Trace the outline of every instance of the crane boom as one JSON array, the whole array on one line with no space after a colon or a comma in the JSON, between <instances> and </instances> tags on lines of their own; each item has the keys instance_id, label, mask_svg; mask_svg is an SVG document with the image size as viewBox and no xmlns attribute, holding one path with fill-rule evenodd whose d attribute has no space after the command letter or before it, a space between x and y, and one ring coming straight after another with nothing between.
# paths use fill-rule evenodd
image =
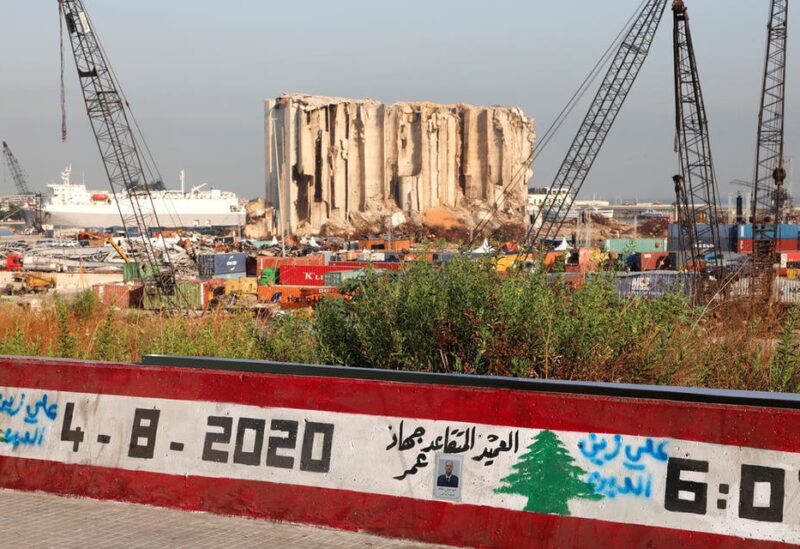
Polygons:
<instances>
[{"instance_id":1,"label":"crane boom","mask_svg":"<svg viewBox=\"0 0 800 549\"><path fill-rule=\"evenodd\" d=\"M757 136L757 153L752 208L754 217L772 214L775 204L774 195L775 169L784 169L784 122L786 69L788 0L771 0L767 46Z\"/></svg>"},{"instance_id":2,"label":"crane boom","mask_svg":"<svg viewBox=\"0 0 800 549\"><path fill-rule=\"evenodd\" d=\"M102 159L112 192L119 208L121 219L127 234L130 228L137 228L142 260L150 265L149 271L158 274L152 278L144 281L146 291L155 291L165 295L173 295L175 290L175 274L169 258L165 256L165 267L159 264L155 247L149 236L149 228L160 226L148 187L147 174L136 137L130 123L130 111L87 13L82 0L59 0L71 47L87 112Z\"/></svg>"},{"instance_id":3,"label":"crane boom","mask_svg":"<svg viewBox=\"0 0 800 549\"><path fill-rule=\"evenodd\" d=\"M42 211L41 209L42 197L41 193L34 193L30 191L27 181L27 177L18 160L13 153L7 143L4 140L2 143L3 153L10 171L16 187L19 194L27 199L28 204L33 208L32 216L26 214L25 219L27 226L33 226L36 231L42 231Z\"/></svg>"},{"instance_id":4,"label":"crane boom","mask_svg":"<svg viewBox=\"0 0 800 549\"><path fill-rule=\"evenodd\" d=\"M621 43L612 61L584 119L559 169L547 196L565 196L565 199L544 204L536 215L529 233L533 235L531 243L539 242L557 235L564 223L571 207L602 147L647 57L668 0L647 0L643 4L627 34Z\"/></svg>"},{"instance_id":5,"label":"crane boom","mask_svg":"<svg viewBox=\"0 0 800 549\"><path fill-rule=\"evenodd\" d=\"M689 259L694 268L700 265L707 254L713 253L713 263L715 267L721 266L717 186L711 152L707 117L702 93L689 23L688 11L683 0L673 0L673 35L677 148L680 172L675 178L681 243L684 260ZM677 178L683 179L680 184Z\"/></svg>"},{"instance_id":6,"label":"crane boom","mask_svg":"<svg viewBox=\"0 0 800 549\"><path fill-rule=\"evenodd\" d=\"M18 192L21 195L25 196L31 194L27 183L27 179L23 170L19 162L12 152L7 143L3 141L2 145L5 158Z\"/></svg>"},{"instance_id":7,"label":"crane boom","mask_svg":"<svg viewBox=\"0 0 800 549\"><path fill-rule=\"evenodd\" d=\"M784 152L784 123L787 43L788 0L771 0L768 27L768 34L761 99L758 121L756 161L751 210L753 229L753 249L751 261L751 287L754 297L760 295L769 299L772 289L772 272L778 234L778 225L782 222L784 203L788 197L783 186L786 175Z\"/></svg>"}]
</instances>

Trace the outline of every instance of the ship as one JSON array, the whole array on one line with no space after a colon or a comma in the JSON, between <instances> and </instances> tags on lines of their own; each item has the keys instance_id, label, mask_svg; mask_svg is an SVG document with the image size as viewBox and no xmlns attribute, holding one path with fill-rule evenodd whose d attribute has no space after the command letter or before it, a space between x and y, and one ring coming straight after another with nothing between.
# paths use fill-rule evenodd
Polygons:
<instances>
[{"instance_id":1,"label":"ship","mask_svg":"<svg viewBox=\"0 0 800 549\"><path fill-rule=\"evenodd\" d=\"M181 190L150 190L151 200L137 196L144 216L160 227L173 229L180 228L239 227L246 224L246 210L235 193L212 188L205 189L205 184L191 188L188 192L184 190L186 181L181 171ZM130 219L132 215L131 197L126 193L118 193L116 198L108 191L88 189L85 184L71 182L71 167L67 167L61 174L61 182L48 184L50 193L43 207L46 222L56 228L112 227L122 225L122 218Z\"/></svg>"}]
</instances>

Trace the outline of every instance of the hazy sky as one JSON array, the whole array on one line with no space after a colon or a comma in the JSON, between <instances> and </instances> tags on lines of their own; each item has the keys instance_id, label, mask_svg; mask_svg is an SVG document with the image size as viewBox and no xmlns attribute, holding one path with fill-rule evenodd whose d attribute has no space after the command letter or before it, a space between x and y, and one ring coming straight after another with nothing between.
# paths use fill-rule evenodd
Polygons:
<instances>
[{"instance_id":1,"label":"hazy sky","mask_svg":"<svg viewBox=\"0 0 800 549\"><path fill-rule=\"evenodd\" d=\"M168 185L176 188L179 169L186 168L190 184L206 182L252 197L264 194L263 99L291 91L359 98L368 97L386 102L422 100L520 106L535 122L541 135L641 0L418 1L313 0L280 1L138 0L85 0L88 9ZM80 96L70 50L66 74L69 141L60 143L58 25L57 0L30 0L11 4L0 19L0 138L8 142L30 175L32 188L41 189L71 162L75 176L96 189L108 186ZM687 0L711 129L712 145L722 198L728 196L730 179L752 177L757 114L769 0ZM582 192L582 197L670 197L677 158L673 150L672 17L668 8L651 54ZM549 186L588 104L584 103L536 163L534 185ZM797 154L800 99L794 68L800 67L800 36L790 36L787 136L787 154ZM4 168L1 193L13 190ZM799 21L792 12L790 30Z\"/></svg>"}]
</instances>

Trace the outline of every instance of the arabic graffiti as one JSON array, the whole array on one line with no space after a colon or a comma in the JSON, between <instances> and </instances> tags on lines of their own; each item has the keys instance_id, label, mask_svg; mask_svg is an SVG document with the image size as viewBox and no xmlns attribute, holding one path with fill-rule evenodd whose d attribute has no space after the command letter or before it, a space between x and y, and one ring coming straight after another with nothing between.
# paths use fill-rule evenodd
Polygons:
<instances>
[{"instance_id":1,"label":"arabic graffiti","mask_svg":"<svg viewBox=\"0 0 800 549\"><path fill-rule=\"evenodd\" d=\"M388 428L392 435L392 440L385 450L389 451L396 448L398 452L405 452L417 448L418 453L414 465L393 478L397 480L403 480L410 475L414 475L421 469L426 467L430 464L429 457L430 453L440 451L446 454L466 454L472 452L478 444L476 440L484 438L484 433L478 433L475 426L458 428L449 426L445 428L444 432L430 437L426 445L425 437L427 433L424 427L418 426L409 433L406 432L405 420L401 420L397 430L390 424ZM485 436L486 443L480 452L468 457L477 462L483 462L483 466L490 466L499 455L504 452L511 452L515 454L519 451L519 430L510 430L507 435L502 436L491 432Z\"/></svg>"},{"instance_id":2,"label":"arabic graffiti","mask_svg":"<svg viewBox=\"0 0 800 549\"><path fill-rule=\"evenodd\" d=\"M26 393L21 393L17 396L13 395L0 396L0 419L5 416L7 422L13 423L21 418L23 426L0 426L0 444L6 444L16 449L22 446L42 446L47 432L47 428L57 417L58 407L57 403L51 402L50 397L46 392L37 399L33 400L26 404L27 397Z\"/></svg>"},{"instance_id":3,"label":"arabic graffiti","mask_svg":"<svg viewBox=\"0 0 800 549\"><path fill-rule=\"evenodd\" d=\"M601 436L592 433L578 443L579 450L583 456L600 469L589 473L586 479L594 488L595 492L612 499L618 496L629 496L647 498L652 496L653 475L650 469L653 465L666 464L670 457L666 451L669 441L646 438L642 443L639 438L632 442L627 442L623 436L618 434Z\"/></svg>"}]
</instances>

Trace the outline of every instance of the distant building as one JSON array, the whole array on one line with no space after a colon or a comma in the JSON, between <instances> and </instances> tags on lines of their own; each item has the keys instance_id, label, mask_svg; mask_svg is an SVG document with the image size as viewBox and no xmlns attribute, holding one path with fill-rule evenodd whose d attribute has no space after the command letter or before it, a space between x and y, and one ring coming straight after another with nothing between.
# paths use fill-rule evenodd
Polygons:
<instances>
[{"instance_id":1,"label":"distant building","mask_svg":"<svg viewBox=\"0 0 800 549\"><path fill-rule=\"evenodd\" d=\"M532 151L535 139L533 121L516 108L422 103L401 103L385 105L373 100L359 100L290 94L265 102L266 200L279 210L281 223L287 232L315 232L325 224L342 225L367 216L385 216L397 211L422 213L438 207L463 208L471 211L490 208L512 213L523 223L526 207L526 185L532 174Z\"/></svg>"}]
</instances>

